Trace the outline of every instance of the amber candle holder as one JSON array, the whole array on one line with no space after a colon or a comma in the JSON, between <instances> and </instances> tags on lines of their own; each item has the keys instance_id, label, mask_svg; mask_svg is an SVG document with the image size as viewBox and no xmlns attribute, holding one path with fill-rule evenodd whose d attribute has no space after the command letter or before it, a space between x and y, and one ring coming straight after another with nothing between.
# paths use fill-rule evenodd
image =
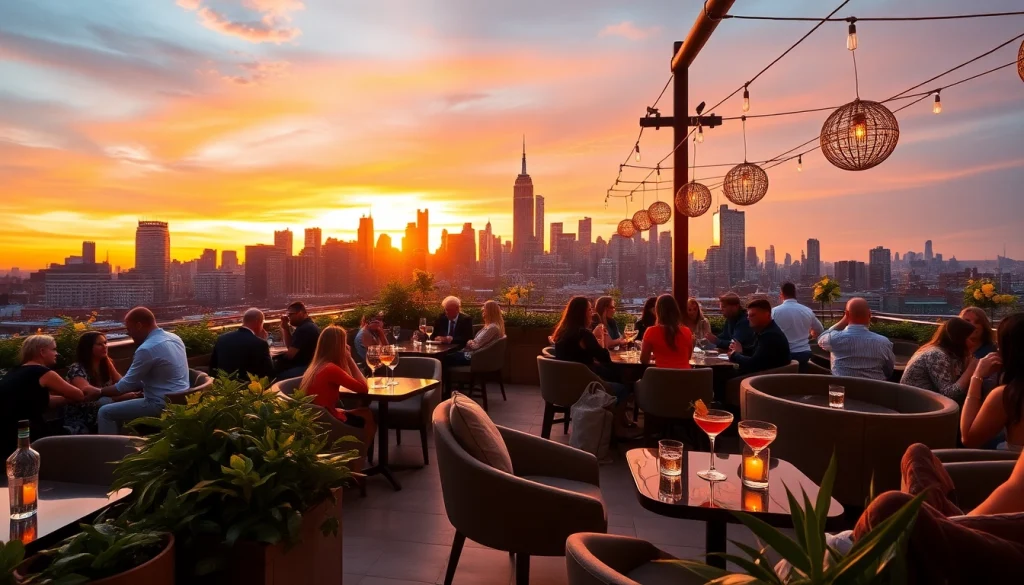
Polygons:
<instances>
[{"instance_id":1,"label":"amber candle holder","mask_svg":"<svg viewBox=\"0 0 1024 585\"><path fill-rule=\"evenodd\" d=\"M742 510L755 513L767 511L769 502L767 490L755 489L750 489L744 486L741 489L741 496Z\"/></svg>"},{"instance_id":2,"label":"amber candle holder","mask_svg":"<svg viewBox=\"0 0 1024 585\"><path fill-rule=\"evenodd\" d=\"M767 489L769 480L770 448L765 448L755 455L753 451L746 445L743 450L742 477L742 484L748 488L755 489Z\"/></svg>"}]
</instances>

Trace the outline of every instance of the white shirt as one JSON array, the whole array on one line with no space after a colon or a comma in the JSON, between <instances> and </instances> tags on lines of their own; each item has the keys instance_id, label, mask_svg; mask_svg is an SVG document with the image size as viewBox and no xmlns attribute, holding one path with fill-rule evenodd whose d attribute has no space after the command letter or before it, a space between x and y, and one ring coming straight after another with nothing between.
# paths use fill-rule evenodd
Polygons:
<instances>
[{"instance_id":1,"label":"white shirt","mask_svg":"<svg viewBox=\"0 0 1024 585\"><path fill-rule=\"evenodd\" d=\"M821 323L814 314L813 310L801 304L795 299L786 299L782 304L772 308L772 318L784 332L789 342L790 353L810 352L809 337L809 332L813 331L815 335L820 335L824 329Z\"/></svg>"}]
</instances>

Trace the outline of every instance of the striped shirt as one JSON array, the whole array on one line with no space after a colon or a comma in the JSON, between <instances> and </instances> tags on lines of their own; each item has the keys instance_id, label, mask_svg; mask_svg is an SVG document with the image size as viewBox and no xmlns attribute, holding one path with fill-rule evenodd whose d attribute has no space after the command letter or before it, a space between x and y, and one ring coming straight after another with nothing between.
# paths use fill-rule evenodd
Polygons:
<instances>
[{"instance_id":1,"label":"striped shirt","mask_svg":"<svg viewBox=\"0 0 1024 585\"><path fill-rule=\"evenodd\" d=\"M872 332L864 325L855 324L838 331L835 326L824 332L818 339L818 346L831 353L831 368L833 375L853 377L885 381L894 370L895 362L892 342L883 336Z\"/></svg>"}]
</instances>

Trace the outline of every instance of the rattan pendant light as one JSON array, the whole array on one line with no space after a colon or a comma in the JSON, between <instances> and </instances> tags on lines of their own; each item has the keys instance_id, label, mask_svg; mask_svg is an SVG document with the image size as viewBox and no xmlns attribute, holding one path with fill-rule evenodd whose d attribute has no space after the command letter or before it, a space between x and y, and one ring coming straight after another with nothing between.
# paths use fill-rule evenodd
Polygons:
<instances>
[{"instance_id":1,"label":"rattan pendant light","mask_svg":"<svg viewBox=\"0 0 1024 585\"><path fill-rule=\"evenodd\" d=\"M1020 78L1024 82L1024 41L1022 41L1021 45L1018 52L1017 63L1017 70Z\"/></svg>"},{"instance_id":2,"label":"rattan pendant light","mask_svg":"<svg viewBox=\"0 0 1024 585\"><path fill-rule=\"evenodd\" d=\"M617 234L625 238L631 238L635 233L635 227L633 223L632 219L625 219L620 221L617 228Z\"/></svg>"},{"instance_id":3,"label":"rattan pendant light","mask_svg":"<svg viewBox=\"0 0 1024 585\"><path fill-rule=\"evenodd\" d=\"M653 225L662 225L667 223L671 218L671 206L665 202L661 202L659 197L660 189L660 163L656 168L657 175L656 180L656 196L657 200L648 208L648 215Z\"/></svg>"},{"instance_id":4,"label":"rattan pendant light","mask_svg":"<svg viewBox=\"0 0 1024 585\"><path fill-rule=\"evenodd\" d=\"M646 196L646 182L641 183L642 191L642 204L641 209L636 212L632 217L632 221L637 232L643 232L649 230L653 224L649 215L648 210L644 207Z\"/></svg>"},{"instance_id":5,"label":"rattan pendant light","mask_svg":"<svg viewBox=\"0 0 1024 585\"><path fill-rule=\"evenodd\" d=\"M745 206L754 204L763 199L767 192L769 185L767 173L758 165L747 162L745 126L746 116L741 116L743 127L744 155L744 162L732 168L726 175L723 182L723 192L727 199L738 206Z\"/></svg>"},{"instance_id":6,"label":"rattan pendant light","mask_svg":"<svg viewBox=\"0 0 1024 585\"><path fill-rule=\"evenodd\" d=\"M696 182L695 175L696 141L694 142L693 167L693 180L680 187L675 196L675 205L678 212L692 218L701 216L709 210L712 202L710 190L704 185Z\"/></svg>"}]
</instances>

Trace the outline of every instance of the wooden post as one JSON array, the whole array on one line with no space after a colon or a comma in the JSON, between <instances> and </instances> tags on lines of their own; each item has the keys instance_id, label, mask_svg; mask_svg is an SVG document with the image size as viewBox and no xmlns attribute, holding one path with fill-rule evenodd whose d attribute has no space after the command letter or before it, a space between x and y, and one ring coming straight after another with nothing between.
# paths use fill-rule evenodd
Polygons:
<instances>
[{"instance_id":1,"label":"wooden post","mask_svg":"<svg viewBox=\"0 0 1024 585\"><path fill-rule=\"evenodd\" d=\"M687 183L688 153L689 144L685 141L688 130L688 65L674 71L673 92L673 146L680 145L675 151L673 157L673 190L669 198L670 204L674 206L675 193ZM672 283L673 295L681 308L685 307L689 294L688 271L688 217L674 208L672 236L673 247L672 268L673 272ZM673 56L678 54L683 43L676 41L673 48Z\"/></svg>"}]
</instances>

